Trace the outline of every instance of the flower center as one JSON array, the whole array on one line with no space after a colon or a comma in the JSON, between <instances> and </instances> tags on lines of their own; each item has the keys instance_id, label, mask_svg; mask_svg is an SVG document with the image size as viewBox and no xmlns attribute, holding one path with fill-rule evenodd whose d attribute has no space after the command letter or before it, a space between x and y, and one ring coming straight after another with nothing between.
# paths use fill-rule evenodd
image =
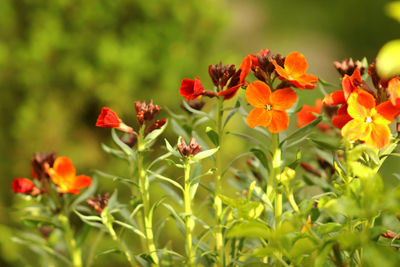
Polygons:
<instances>
[{"instance_id":1,"label":"flower center","mask_svg":"<svg viewBox=\"0 0 400 267\"><path fill-rule=\"evenodd\" d=\"M267 111L271 111L272 109L272 105L268 104L266 104L265 108Z\"/></svg>"},{"instance_id":2,"label":"flower center","mask_svg":"<svg viewBox=\"0 0 400 267\"><path fill-rule=\"evenodd\" d=\"M367 118L366 116L365 122L367 123L371 123L372 122L372 118L368 116Z\"/></svg>"}]
</instances>

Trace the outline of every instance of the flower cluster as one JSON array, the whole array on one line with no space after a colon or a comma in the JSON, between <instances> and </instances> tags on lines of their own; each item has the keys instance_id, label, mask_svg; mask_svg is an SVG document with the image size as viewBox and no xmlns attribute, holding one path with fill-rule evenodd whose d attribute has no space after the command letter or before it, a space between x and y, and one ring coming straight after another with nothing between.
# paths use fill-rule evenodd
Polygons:
<instances>
[{"instance_id":1,"label":"flower cluster","mask_svg":"<svg viewBox=\"0 0 400 267\"><path fill-rule=\"evenodd\" d=\"M52 189L49 186L49 179L57 186L58 193L67 193L78 194L80 190L91 185L92 181L91 177L84 175L76 175L76 171L70 159L66 157L60 157L56 158L55 153L49 154L36 154L32 160L32 171L31 169L32 177L37 180L35 182L27 178L15 178L12 182L12 188L14 193L19 193L34 196L47 192Z\"/></svg>"},{"instance_id":2,"label":"flower cluster","mask_svg":"<svg viewBox=\"0 0 400 267\"><path fill-rule=\"evenodd\" d=\"M372 90L361 77L360 67L355 67L351 76L345 73L342 79L342 90L336 91L328 95L323 99L323 103L327 105L336 106L340 105L335 116L332 119L333 125L341 129L342 136L347 138L351 141L359 140L371 145L379 149L383 148L389 144L391 134L389 125L400 112L400 100L399 96L400 88L400 81L398 77L394 77L388 80L381 79L376 72L375 63L373 63L369 66L368 73L372 80L376 91Z\"/></svg>"},{"instance_id":3,"label":"flower cluster","mask_svg":"<svg viewBox=\"0 0 400 267\"><path fill-rule=\"evenodd\" d=\"M158 113L160 112L161 108L159 105L154 105L152 99L147 105L145 101L136 101L135 103L136 117L139 127L144 129L144 133L147 134L153 131L162 127L166 123L166 119L157 120L153 121ZM138 133L121 121L116 113L112 109L105 107L103 107L99 116L97 120L96 126L101 127L110 128L114 128L121 131L125 132L129 134L128 138L123 136L122 135L121 140L127 144L132 147L136 144L137 140Z\"/></svg>"}]
</instances>

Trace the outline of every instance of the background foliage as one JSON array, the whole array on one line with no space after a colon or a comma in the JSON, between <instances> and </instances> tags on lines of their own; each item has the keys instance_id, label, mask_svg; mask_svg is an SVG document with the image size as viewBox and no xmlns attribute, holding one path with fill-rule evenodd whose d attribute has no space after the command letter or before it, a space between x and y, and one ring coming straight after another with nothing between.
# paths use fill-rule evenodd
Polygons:
<instances>
[{"instance_id":1,"label":"background foliage","mask_svg":"<svg viewBox=\"0 0 400 267\"><path fill-rule=\"evenodd\" d=\"M366 56L370 62L384 43L398 37L399 25L384 14L384 4L388 1L337 1L329 2L313 0L301 1L235 1L197 0L190 1L174 0L147 1L129 0L108 1L86 0L73 1L69 0L48 1L42 0L1 0L0 5L0 173L5 185L0 190L0 265L17 265L22 263L17 258L30 253L10 241L13 231L21 227L16 213L9 208L15 200L11 192L10 181L15 177L28 177L30 173L29 161L34 152L56 151L73 159L80 173L90 173L91 168L117 169L118 165L101 151L100 142L109 142L108 132L94 127L100 108L105 105L112 107L127 123L135 124L133 101L154 99L155 103L179 111L178 89L182 78L191 78L198 76L206 81L204 86L212 86L206 79L208 65L219 62L238 64L244 56L264 48L284 54L294 50L304 53L309 61L310 72L327 80L337 82L339 78L330 62L352 56L357 59ZM230 161L230 155L244 146L241 142L226 152L226 161ZM102 183L101 191L113 191L113 183ZM246 128L242 121L235 120L233 127ZM388 169L385 182L394 182ZM302 99L309 104L315 103L313 98ZM315 97L321 97L321 93L315 90ZM116 259L110 257L104 266Z\"/></svg>"}]
</instances>

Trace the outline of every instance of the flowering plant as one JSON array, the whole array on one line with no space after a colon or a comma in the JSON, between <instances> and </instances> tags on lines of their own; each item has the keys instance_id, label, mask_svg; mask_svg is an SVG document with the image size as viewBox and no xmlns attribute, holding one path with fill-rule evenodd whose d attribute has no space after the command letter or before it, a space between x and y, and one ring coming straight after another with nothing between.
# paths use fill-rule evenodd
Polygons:
<instances>
[{"instance_id":1,"label":"flowering plant","mask_svg":"<svg viewBox=\"0 0 400 267\"><path fill-rule=\"evenodd\" d=\"M400 130L399 123L394 125L400 113L400 78L395 75L388 78L379 76L375 63L346 60L334 64L341 77L340 89L307 72L308 64L303 54L296 52L283 56L264 49L258 53L245 56L238 68L231 64L210 65L208 71L213 87L209 88L199 78L182 80L178 93L185 98L182 105L187 114L177 114L167 109L170 119L156 119L162 108L150 102L135 102L137 128L125 124L112 109L105 107L100 111L96 126L110 129L114 147L102 144L104 151L126 163L125 177L96 170L92 177L77 174L70 158L37 153L32 161L32 178L15 178L12 183L12 191L36 203L35 208L27 209L25 220L29 219L39 229L51 229L45 234L57 236L56 242L43 242L39 247L52 256L51 263L78 266L93 266L93 255L120 252L130 266L373 266L375 255L384 254L386 266L394 266L400 261L399 242L400 186L388 188L383 185L380 169L387 158L398 155L396 151ZM79 218L86 228L95 230L110 237L115 245L113 249L98 252L95 245L87 254L85 239L71 219ZM171 243L163 241L165 221L172 219L184 240L184 248L176 249L178 238ZM122 184L129 189L125 198L117 193L94 194L105 179L111 179L113 183ZM229 155L231 163L227 164L223 158L229 145L228 138L243 138L246 142L246 150L237 155ZM324 94L312 106L300 104L298 92L304 89L311 95ZM230 120L235 116L244 122L246 129L242 132L227 131ZM159 141L169 123L176 134L170 143L166 137L162 146ZM152 190L158 185L163 189L165 196L161 197ZM65 249L59 249L57 245L66 243ZM230 194L228 184L237 192ZM182 174L170 174L174 168ZM208 196L200 198L200 190ZM206 215L201 207L208 207ZM22 244L27 240L18 239ZM370 76L372 85L367 80Z\"/></svg>"}]
</instances>

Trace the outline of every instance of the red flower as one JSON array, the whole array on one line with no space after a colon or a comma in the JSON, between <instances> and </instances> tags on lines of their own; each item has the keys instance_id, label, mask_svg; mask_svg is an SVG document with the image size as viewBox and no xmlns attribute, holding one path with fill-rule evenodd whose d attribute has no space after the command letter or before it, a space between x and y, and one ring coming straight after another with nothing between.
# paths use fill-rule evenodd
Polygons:
<instances>
[{"instance_id":1,"label":"red flower","mask_svg":"<svg viewBox=\"0 0 400 267\"><path fill-rule=\"evenodd\" d=\"M317 86L313 83L318 83L318 78L310 74L305 73L308 67L308 63L306 61L305 56L298 52L291 52L285 59L284 64L284 68L278 65L277 61L273 61L274 66L277 73L278 73L281 80L286 80L292 83L293 86L300 89L313 89Z\"/></svg>"},{"instance_id":2,"label":"red flower","mask_svg":"<svg viewBox=\"0 0 400 267\"><path fill-rule=\"evenodd\" d=\"M322 101L321 99L317 99L315 103L315 106L303 105L302 109L297 113L297 123L298 127L302 127L308 124L317 118L314 114L321 114L323 106ZM329 130L329 125L324 124L320 122L317 126L320 130L325 131Z\"/></svg>"},{"instance_id":3,"label":"red flower","mask_svg":"<svg viewBox=\"0 0 400 267\"><path fill-rule=\"evenodd\" d=\"M53 168L48 169L48 173L52 180L58 187L58 193L67 193L78 194L80 191L80 189L87 187L91 185L92 181L91 177L83 175L76 176L76 170L72 163L70 159L66 157L59 157L55 160Z\"/></svg>"},{"instance_id":4,"label":"red flower","mask_svg":"<svg viewBox=\"0 0 400 267\"><path fill-rule=\"evenodd\" d=\"M96 126L100 127L111 128L115 128L122 131L129 133L133 133L133 129L122 122L117 115L112 109L105 107L103 107L99 116L96 123Z\"/></svg>"},{"instance_id":5,"label":"red flower","mask_svg":"<svg viewBox=\"0 0 400 267\"><path fill-rule=\"evenodd\" d=\"M145 130L146 135L147 134L153 131L154 130L161 128L166 122L166 119L160 119L162 120L157 120Z\"/></svg>"},{"instance_id":6,"label":"red flower","mask_svg":"<svg viewBox=\"0 0 400 267\"><path fill-rule=\"evenodd\" d=\"M34 184L30 179L26 178L14 178L12 182L12 188L14 193L30 194L31 191L35 188Z\"/></svg>"},{"instance_id":7,"label":"red flower","mask_svg":"<svg viewBox=\"0 0 400 267\"><path fill-rule=\"evenodd\" d=\"M187 101L197 99L201 97L205 90L199 78L197 76L194 80L188 79L183 79L181 85L179 92L179 94L185 97Z\"/></svg>"}]
</instances>

